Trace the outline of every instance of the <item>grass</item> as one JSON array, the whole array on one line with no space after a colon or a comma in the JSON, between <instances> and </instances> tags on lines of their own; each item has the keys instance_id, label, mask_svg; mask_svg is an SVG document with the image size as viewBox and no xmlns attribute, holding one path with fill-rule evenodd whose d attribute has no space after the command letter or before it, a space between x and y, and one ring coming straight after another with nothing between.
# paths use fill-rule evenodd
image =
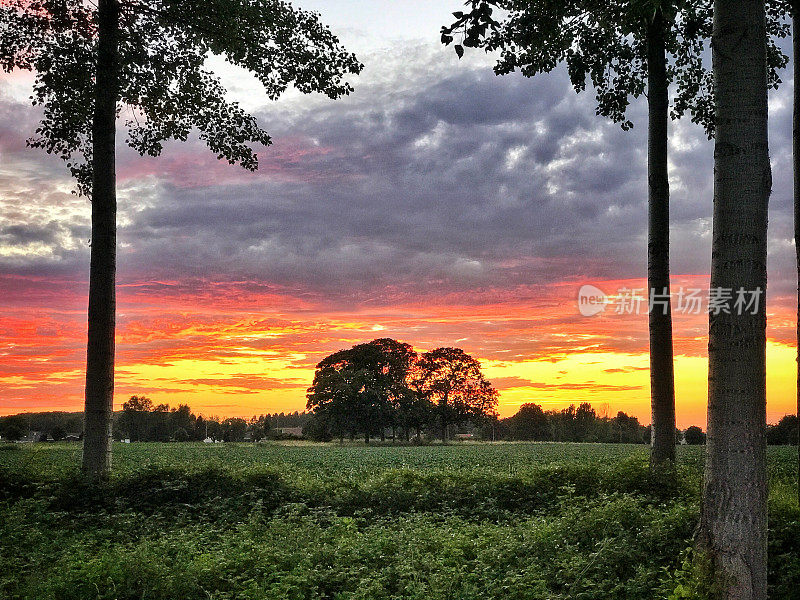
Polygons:
<instances>
[{"instance_id":1,"label":"grass","mask_svg":"<svg viewBox=\"0 0 800 600\"><path fill-rule=\"evenodd\" d=\"M646 599L676 597L687 587L684 564L698 516L702 448L680 448L679 486L667 486L649 474L646 448L639 446L563 444L460 444L422 447L283 445L132 444L115 446L115 472L102 488L87 488L77 475L79 447L65 443L0 449L0 598L328 599L407 598ZM800 524L794 477L795 448L770 448L771 598L793 598L800 583Z\"/></svg>"}]
</instances>

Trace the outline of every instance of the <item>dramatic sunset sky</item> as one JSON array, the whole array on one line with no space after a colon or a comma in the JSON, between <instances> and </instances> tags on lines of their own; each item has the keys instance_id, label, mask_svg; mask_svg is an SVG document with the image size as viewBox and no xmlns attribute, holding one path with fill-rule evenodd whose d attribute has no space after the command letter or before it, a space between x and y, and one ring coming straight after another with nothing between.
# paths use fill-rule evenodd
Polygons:
<instances>
[{"instance_id":1,"label":"dramatic sunset sky","mask_svg":"<svg viewBox=\"0 0 800 600\"><path fill-rule=\"evenodd\" d=\"M379 337L393 337L423 350L457 345L479 358L500 392L500 414L509 416L524 402L538 402L548 409L588 400L602 414L624 410L650 423L647 316L607 313L589 318L577 312L578 289L588 282L613 295L620 288L646 287L646 106L643 98L632 107L633 132L595 116L593 91L575 95L563 70L533 79L492 74L492 58L473 51L462 61L438 43L438 29L460 5L459 0L298 0L297 5L316 10L366 66L350 97L339 101L291 93L279 102L267 102L257 82L212 59L234 97L255 113L275 142L259 152L261 171L252 174L220 162L198 141L168 144L161 159L143 158L119 145L119 296L116 407L133 394L146 394L158 403L186 403L205 415L238 416L303 409L315 364L330 352ZM82 409L90 228L88 200L74 196L64 164L24 145L35 130L39 112L28 105L32 75L18 73L0 78L0 412ZM771 95L771 151L775 180L770 217L768 414L771 422L794 410L794 280L791 204L791 73L784 72L785 86ZM713 148L699 127L683 121L670 129L674 288L708 288ZM675 333L678 423L705 425L707 316L676 314Z\"/></svg>"}]
</instances>

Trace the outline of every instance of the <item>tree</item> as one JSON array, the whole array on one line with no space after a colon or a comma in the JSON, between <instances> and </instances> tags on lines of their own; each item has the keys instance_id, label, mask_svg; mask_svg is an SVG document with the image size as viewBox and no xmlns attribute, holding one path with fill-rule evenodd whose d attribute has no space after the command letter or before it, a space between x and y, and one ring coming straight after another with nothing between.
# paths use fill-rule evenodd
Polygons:
<instances>
[{"instance_id":1,"label":"tree","mask_svg":"<svg viewBox=\"0 0 800 600\"><path fill-rule=\"evenodd\" d=\"M241 418L228 418L221 422L222 436L222 440L226 442L244 442L248 422Z\"/></svg>"},{"instance_id":2,"label":"tree","mask_svg":"<svg viewBox=\"0 0 800 600\"><path fill-rule=\"evenodd\" d=\"M223 428L221 423L219 417L212 416L206 419L206 424L207 434L214 442L223 440Z\"/></svg>"},{"instance_id":3,"label":"tree","mask_svg":"<svg viewBox=\"0 0 800 600\"><path fill-rule=\"evenodd\" d=\"M0 423L0 437L8 441L17 441L23 438L26 434L29 428L25 418L21 415L13 415L3 419Z\"/></svg>"},{"instance_id":4,"label":"tree","mask_svg":"<svg viewBox=\"0 0 800 600\"><path fill-rule=\"evenodd\" d=\"M379 395L374 393L374 379L371 375L371 369L364 365L364 359L355 348L337 352L327 357L317 365L314 380L307 394L307 408L326 424L332 433L341 438L348 434L353 438L358 431L363 431L368 444L374 425L371 420L376 416L377 407L373 405L379 401Z\"/></svg>"},{"instance_id":5,"label":"tree","mask_svg":"<svg viewBox=\"0 0 800 600\"><path fill-rule=\"evenodd\" d=\"M392 428L394 440L398 424L402 425L407 433L408 425L417 395L408 387L409 373L412 365L417 361L417 354L411 345L388 338L382 338L371 341L367 345L371 347L371 353L375 360L373 368L375 372L374 377L381 399L378 403L378 423L380 438L384 440L384 432L387 426Z\"/></svg>"},{"instance_id":6,"label":"tree","mask_svg":"<svg viewBox=\"0 0 800 600\"><path fill-rule=\"evenodd\" d=\"M549 423L546 415L539 404L527 403L522 405L517 413L510 419L510 434L513 440L527 440L542 441L549 440L551 435Z\"/></svg>"},{"instance_id":7,"label":"tree","mask_svg":"<svg viewBox=\"0 0 800 600\"><path fill-rule=\"evenodd\" d=\"M704 117L704 104L699 99L706 83L700 54L703 48L703 17L690 2L680 11L670 2L648 2L617 0L601 3L578 0L559 2L544 0L529 2L471 0L473 10L470 14L456 13L456 23L442 30L442 42L452 43L454 30L464 29L464 46L482 46L489 50L501 50L501 57L495 69L496 74L507 74L519 68L526 77L549 71L565 61L577 92L584 91L589 76L597 91L598 113L621 123L625 130L634 126L625 116L630 97L639 97L647 88L649 107L648 142L648 280L652 308L649 312L652 416L653 426L652 462L656 464L675 460L675 401L669 266L669 197L667 139L670 81L683 82L673 113L677 117L689 108L699 120ZM491 4L511 11L503 25L492 19ZM669 68L667 62L667 49L677 58ZM695 96L686 93L686 82L691 82ZM463 54L460 44L455 51Z\"/></svg>"},{"instance_id":8,"label":"tree","mask_svg":"<svg viewBox=\"0 0 800 600\"><path fill-rule=\"evenodd\" d=\"M769 445L798 445L798 433L797 428L798 424L796 415L784 415L777 424L768 427L767 436L767 441Z\"/></svg>"},{"instance_id":9,"label":"tree","mask_svg":"<svg viewBox=\"0 0 800 600\"><path fill-rule=\"evenodd\" d=\"M97 7L79 0L8 0L0 6L0 64L4 70L23 69L37 72L33 102L44 106L44 116L31 145L63 157L78 183L78 191L92 198L92 224L83 469L89 476L103 476L110 468L114 378L115 322L116 222L115 158L116 120L120 104L131 108L127 143L142 154L159 155L166 139L186 140L193 128L219 158L254 171L259 163L253 144L270 145L270 136L237 104L227 99L220 81L203 67L207 56L213 53L257 75L268 97L276 99L290 84L303 93L322 92L335 99L352 91L344 76L360 72L362 65L340 45L336 37L320 22L317 14L296 9L282 0L211 0L194 4L175 0L98 0Z\"/></svg>"},{"instance_id":10,"label":"tree","mask_svg":"<svg viewBox=\"0 0 800 600\"><path fill-rule=\"evenodd\" d=\"M630 416L620 410L613 419L614 441L621 443L642 443L642 427L636 417Z\"/></svg>"},{"instance_id":11,"label":"tree","mask_svg":"<svg viewBox=\"0 0 800 600\"><path fill-rule=\"evenodd\" d=\"M171 409L169 419L170 435L177 441L186 441L186 439L178 439L178 432L183 431L187 439L190 437L189 432L194 432L195 428L196 418L192 413L189 405L181 404L175 409Z\"/></svg>"},{"instance_id":12,"label":"tree","mask_svg":"<svg viewBox=\"0 0 800 600\"><path fill-rule=\"evenodd\" d=\"M206 425L206 420L202 415L198 415L195 421L194 428L189 432L191 440L196 441L204 440L207 438Z\"/></svg>"},{"instance_id":13,"label":"tree","mask_svg":"<svg viewBox=\"0 0 800 600\"><path fill-rule=\"evenodd\" d=\"M800 54L800 0L789 0L781 4L781 15L790 16L792 23L793 62L793 159L794 207L794 236L796 255L797 283L796 341L797 347L797 368L796 377L797 389L796 393L797 415L800 416L800 87L798 83L800 79L800 63L797 58ZM798 490L798 503L800 503L800 453L799 451L797 468ZM796 437L800 438L800 417L796 424Z\"/></svg>"},{"instance_id":14,"label":"tree","mask_svg":"<svg viewBox=\"0 0 800 600\"><path fill-rule=\"evenodd\" d=\"M134 395L127 401L123 403L122 410L117 426L123 432L127 435L132 442L145 441L149 439L151 425L149 417L154 408L151 400L144 396L139 396Z\"/></svg>"},{"instance_id":15,"label":"tree","mask_svg":"<svg viewBox=\"0 0 800 600\"><path fill-rule=\"evenodd\" d=\"M560 63L565 63L576 92L585 90L587 77L596 89L597 114L608 116L627 130L634 126L625 114L631 97L636 98L647 90L649 108L648 127L648 284L652 308L649 312L652 421L652 443L651 462L654 466L675 459L675 402L669 262L669 200L667 134L669 115L669 85L675 84L676 93L671 116L677 119L687 112L712 135L714 128L710 75L703 65L703 52L710 33L711 0L678 1L674 0L611 0L600 3L588 0L572 0L557 2L550 0L467 0L470 11L453 13L457 21L442 29L442 43L451 44L458 33L463 35L462 43L455 46L458 56L463 55L465 46L500 51L501 55L495 67L496 74L508 74L518 69L527 77L551 71ZM785 64L785 58L773 43L770 50L771 82L777 84L777 69ZM492 18L493 6L506 10L507 16L501 24Z\"/></svg>"},{"instance_id":16,"label":"tree","mask_svg":"<svg viewBox=\"0 0 800 600\"><path fill-rule=\"evenodd\" d=\"M415 387L433 405L439 424L442 443L446 442L448 437L447 431L449 426L474 418L481 418L494 410L497 404L498 393L484 377L479 361L467 354L462 349L445 347L432 350L422 355L417 366Z\"/></svg>"},{"instance_id":17,"label":"tree","mask_svg":"<svg viewBox=\"0 0 800 600\"><path fill-rule=\"evenodd\" d=\"M269 417L265 415L260 415L262 416L252 418L248 426L251 433L252 439L255 443L268 437L271 427L271 425Z\"/></svg>"},{"instance_id":18,"label":"tree","mask_svg":"<svg viewBox=\"0 0 800 600\"><path fill-rule=\"evenodd\" d=\"M62 426L57 425L52 428L50 433L54 441L58 441L62 440L66 436L66 432Z\"/></svg>"},{"instance_id":19,"label":"tree","mask_svg":"<svg viewBox=\"0 0 800 600\"><path fill-rule=\"evenodd\" d=\"M691 445L701 445L705 444L706 440L706 435L699 426L690 426L684 433L684 437L686 444Z\"/></svg>"},{"instance_id":20,"label":"tree","mask_svg":"<svg viewBox=\"0 0 800 600\"><path fill-rule=\"evenodd\" d=\"M597 441L593 436L593 432L597 419L595 410L589 403L583 402L576 408L574 425L575 429L575 440L584 442Z\"/></svg>"},{"instance_id":21,"label":"tree","mask_svg":"<svg viewBox=\"0 0 800 600\"><path fill-rule=\"evenodd\" d=\"M307 394L307 407L326 423L331 433L341 438L348 433L352 437L358 432L362 432L367 443L375 432L382 437L386 427L397 423L398 418L408 426L413 421L415 406L414 391L408 386L409 370L418 357L411 346L391 339L379 339L337 352L327 357L317 365L314 380Z\"/></svg>"},{"instance_id":22,"label":"tree","mask_svg":"<svg viewBox=\"0 0 800 600\"><path fill-rule=\"evenodd\" d=\"M766 315L764 294L767 282L767 213L772 181L768 147L767 58L765 6L763 0L715 0L712 54L716 116L713 231L711 281L712 294L719 289L720 310L709 310L709 396L707 443L699 544L711 559L723 597L738 600L759 600L767 598L766 362ZM725 295L729 291L746 293L759 300L752 310L739 311Z\"/></svg>"}]
</instances>

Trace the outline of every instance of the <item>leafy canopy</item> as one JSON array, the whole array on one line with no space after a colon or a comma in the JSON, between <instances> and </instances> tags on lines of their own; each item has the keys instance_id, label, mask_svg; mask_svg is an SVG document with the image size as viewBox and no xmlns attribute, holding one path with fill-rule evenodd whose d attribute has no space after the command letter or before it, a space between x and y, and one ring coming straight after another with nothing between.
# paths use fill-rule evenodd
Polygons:
<instances>
[{"instance_id":1,"label":"leafy canopy","mask_svg":"<svg viewBox=\"0 0 800 600\"><path fill-rule=\"evenodd\" d=\"M671 115L675 120L687 113L712 136L714 129L713 82L708 63L708 49L713 23L713 0L523 0L467 0L467 10L454 12L455 22L442 28L442 43L448 45L461 38L455 48L457 55L463 56L465 46L500 53L494 69L499 76L519 70L526 78L550 71L565 62L574 90L582 93L589 81L595 89L598 115L609 117L627 130L634 127L626 112L632 98L637 98L647 91L647 36L649 27L656 22L662 23L667 60L668 81L675 86ZM774 41L789 34L789 27L779 10L772 8L768 18L770 83L773 88L780 84L778 70L787 64L788 59ZM497 8L504 14L502 21L493 18ZM774 5L787 2L772 0Z\"/></svg>"},{"instance_id":2,"label":"leafy canopy","mask_svg":"<svg viewBox=\"0 0 800 600\"><path fill-rule=\"evenodd\" d=\"M444 423L455 423L472 418L479 418L494 415L499 395L482 373L480 362L459 348L442 347L432 350L421 356L414 373L414 385L421 395L436 406Z\"/></svg>"},{"instance_id":3,"label":"leafy canopy","mask_svg":"<svg viewBox=\"0 0 800 600\"><path fill-rule=\"evenodd\" d=\"M206 0L197 3L180 0L120 0L119 110L128 133L126 143L143 155L158 156L166 140L186 140L193 129L218 158L254 171L259 166L253 144L270 145L271 138L239 104L228 99L220 80L206 66L206 60L214 54L256 75L269 99L276 99L291 85L303 93L320 92L335 100L353 90L345 80L348 74L359 74L363 67L353 54L346 51L316 13L300 10L281 0ZM0 67L7 72L20 69L36 72L32 102L43 107L43 117L30 144L63 158L78 183L78 192L89 195L91 180L91 124L94 100L93 89L97 41L96 9L82 0L5 0L0 7Z\"/></svg>"},{"instance_id":4,"label":"leafy canopy","mask_svg":"<svg viewBox=\"0 0 800 600\"><path fill-rule=\"evenodd\" d=\"M325 417L336 430L344 429L345 424L368 430L379 422L386 421L389 413L404 406L413 395L407 383L409 369L418 358L411 345L384 338L339 351L325 358L317 365L313 384L308 390L308 408Z\"/></svg>"}]
</instances>

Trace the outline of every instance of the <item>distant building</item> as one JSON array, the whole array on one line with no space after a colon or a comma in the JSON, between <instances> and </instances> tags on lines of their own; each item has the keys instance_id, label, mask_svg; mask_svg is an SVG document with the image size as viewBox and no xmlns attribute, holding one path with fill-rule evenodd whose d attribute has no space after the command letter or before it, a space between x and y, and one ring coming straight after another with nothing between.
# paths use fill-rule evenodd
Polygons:
<instances>
[{"instance_id":1,"label":"distant building","mask_svg":"<svg viewBox=\"0 0 800 600\"><path fill-rule=\"evenodd\" d=\"M475 437L473 433L459 433L455 434L454 438L458 440L470 440L475 438Z\"/></svg>"},{"instance_id":2,"label":"distant building","mask_svg":"<svg viewBox=\"0 0 800 600\"><path fill-rule=\"evenodd\" d=\"M281 427L277 428L277 432L282 435L291 437L302 438L303 436L302 427Z\"/></svg>"}]
</instances>

